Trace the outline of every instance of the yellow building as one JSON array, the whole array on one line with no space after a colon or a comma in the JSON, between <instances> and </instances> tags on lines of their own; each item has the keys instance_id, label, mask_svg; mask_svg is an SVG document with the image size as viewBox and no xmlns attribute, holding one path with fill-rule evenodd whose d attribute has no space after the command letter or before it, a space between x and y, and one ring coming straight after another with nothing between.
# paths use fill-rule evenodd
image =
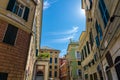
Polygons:
<instances>
[{"instance_id":1,"label":"yellow building","mask_svg":"<svg viewBox=\"0 0 120 80\"><path fill-rule=\"evenodd\" d=\"M31 35L33 34L32 27L33 29L34 16L36 8L37 3L35 2L38 0L3 0L5 1L0 1L0 79L3 80L24 80L25 75L27 71L26 70L27 59L29 51L29 46L31 43Z\"/></svg>"},{"instance_id":2,"label":"yellow building","mask_svg":"<svg viewBox=\"0 0 120 80\"><path fill-rule=\"evenodd\" d=\"M82 64L81 62L82 70L82 76L84 80L119 80L120 78L120 45L119 47L120 39L120 14L119 10L120 6L120 1L118 0L113 0L115 1L110 0L109 2L106 0L86 0L82 0L82 8L85 9L86 15L86 31L83 32L80 37L79 42L79 46L78 48L82 57Z\"/></svg>"},{"instance_id":3,"label":"yellow building","mask_svg":"<svg viewBox=\"0 0 120 80\"><path fill-rule=\"evenodd\" d=\"M40 54L44 53L48 53L49 55L49 61L48 70L48 74L44 74L47 75L48 75L48 79L51 80L59 80L59 55L60 51L55 49L50 48L45 46L46 47L42 47L40 50Z\"/></svg>"}]
</instances>

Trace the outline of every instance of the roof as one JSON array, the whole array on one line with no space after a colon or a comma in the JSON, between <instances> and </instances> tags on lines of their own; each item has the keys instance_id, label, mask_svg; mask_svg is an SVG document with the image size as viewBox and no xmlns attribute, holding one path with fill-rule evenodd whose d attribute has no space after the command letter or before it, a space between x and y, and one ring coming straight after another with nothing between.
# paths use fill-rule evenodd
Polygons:
<instances>
[{"instance_id":1,"label":"roof","mask_svg":"<svg viewBox=\"0 0 120 80\"><path fill-rule=\"evenodd\" d=\"M54 49L50 47L46 46L42 46L44 47L41 47L41 49L52 50L60 51L61 50Z\"/></svg>"}]
</instances>

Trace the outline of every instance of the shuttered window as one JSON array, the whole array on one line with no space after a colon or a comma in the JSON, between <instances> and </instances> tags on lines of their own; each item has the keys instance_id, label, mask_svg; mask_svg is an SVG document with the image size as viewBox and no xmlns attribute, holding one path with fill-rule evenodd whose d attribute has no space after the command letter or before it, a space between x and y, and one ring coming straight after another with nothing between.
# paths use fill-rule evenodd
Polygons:
<instances>
[{"instance_id":1,"label":"shuttered window","mask_svg":"<svg viewBox=\"0 0 120 80\"><path fill-rule=\"evenodd\" d=\"M89 55L90 53L89 42L87 40L86 44L88 52Z\"/></svg>"},{"instance_id":2,"label":"shuttered window","mask_svg":"<svg viewBox=\"0 0 120 80\"><path fill-rule=\"evenodd\" d=\"M95 24L97 35L99 36L99 40L102 40L103 36L102 30L100 25L99 25L97 21L96 22L96 26Z\"/></svg>"},{"instance_id":3,"label":"shuttered window","mask_svg":"<svg viewBox=\"0 0 120 80\"><path fill-rule=\"evenodd\" d=\"M96 36L96 39L95 37L97 47L99 47L100 43L98 36Z\"/></svg>"},{"instance_id":4,"label":"shuttered window","mask_svg":"<svg viewBox=\"0 0 120 80\"><path fill-rule=\"evenodd\" d=\"M57 77L57 71L54 72L54 77Z\"/></svg>"},{"instance_id":5,"label":"shuttered window","mask_svg":"<svg viewBox=\"0 0 120 80\"><path fill-rule=\"evenodd\" d=\"M24 14L23 19L27 21L28 19L29 12L29 8L27 7L26 6Z\"/></svg>"},{"instance_id":6,"label":"shuttered window","mask_svg":"<svg viewBox=\"0 0 120 80\"><path fill-rule=\"evenodd\" d=\"M22 18L26 21L28 21L28 18L30 9L27 7L26 7L20 3L19 3L15 0L9 0L8 7L7 5L7 10L8 10L14 13Z\"/></svg>"},{"instance_id":7,"label":"shuttered window","mask_svg":"<svg viewBox=\"0 0 120 80\"><path fill-rule=\"evenodd\" d=\"M55 63L57 63L57 58L55 58Z\"/></svg>"},{"instance_id":8,"label":"shuttered window","mask_svg":"<svg viewBox=\"0 0 120 80\"><path fill-rule=\"evenodd\" d=\"M50 63L52 63L52 58L50 58Z\"/></svg>"},{"instance_id":9,"label":"shuttered window","mask_svg":"<svg viewBox=\"0 0 120 80\"><path fill-rule=\"evenodd\" d=\"M106 27L108 21L110 17L110 16L107 9L105 4L104 1L105 0L99 0L99 7L102 18L104 23L104 27Z\"/></svg>"},{"instance_id":10,"label":"shuttered window","mask_svg":"<svg viewBox=\"0 0 120 80\"><path fill-rule=\"evenodd\" d=\"M10 24L9 24L4 37L3 42L8 43L6 44L14 45L17 33L18 29L18 28Z\"/></svg>"},{"instance_id":11,"label":"shuttered window","mask_svg":"<svg viewBox=\"0 0 120 80\"><path fill-rule=\"evenodd\" d=\"M91 48L92 50L94 39L93 40L92 28L89 34L89 36Z\"/></svg>"},{"instance_id":12,"label":"shuttered window","mask_svg":"<svg viewBox=\"0 0 120 80\"><path fill-rule=\"evenodd\" d=\"M6 73L0 72L0 80L7 80L8 74L9 73Z\"/></svg>"},{"instance_id":13,"label":"shuttered window","mask_svg":"<svg viewBox=\"0 0 120 80\"><path fill-rule=\"evenodd\" d=\"M16 0L9 0L7 8L7 10L12 11L15 4Z\"/></svg>"}]
</instances>

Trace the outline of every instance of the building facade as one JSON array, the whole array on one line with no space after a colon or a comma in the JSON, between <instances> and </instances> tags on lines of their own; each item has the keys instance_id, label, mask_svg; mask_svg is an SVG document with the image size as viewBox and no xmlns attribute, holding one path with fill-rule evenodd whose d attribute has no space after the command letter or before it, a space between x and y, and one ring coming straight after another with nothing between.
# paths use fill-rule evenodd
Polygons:
<instances>
[{"instance_id":1,"label":"building facade","mask_svg":"<svg viewBox=\"0 0 120 80\"><path fill-rule=\"evenodd\" d=\"M60 51L52 48L50 48L46 46L44 48L43 46L40 50L40 54L45 53L49 54L49 61L48 70L48 74L45 75L48 75L48 79L51 80L59 80L59 55Z\"/></svg>"},{"instance_id":2,"label":"building facade","mask_svg":"<svg viewBox=\"0 0 120 80\"><path fill-rule=\"evenodd\" d=\"M0 1L0 80L24 80L25 71L26 67L28 54L30 42L32 31L33 24L35 11L36 2L33 0L25 1L27 0L3 0L5 1Z\"/></svg>"},{"instance_id":3,"label":"building facade","mask_svg":"<svg viewBox=\"0 0 120 80\"><path fill-rule=\"evenodd\" d=\"M37 60L38 54L39 56L40 43L41 37L41 33L42 19L42 15L43 5L43 1L41 0L36 0L36 4L34 16L33 24L32 31L32 35L31 36L29 50L28 55L26 68L25 75L25 80L34 80L35 76L34 74L35 64L37 62L39 62L39 60Z\"/></svg>"},{"instance_id":4,"label":"building facade","mask_svg":"<svg viewBox=\"0 0 120 80\"><path fill-rule=\"evenodd\" d=\"M60 79L61 80L69 80L68 69L68 63L65 57L64 58L60 58L59 61L60 61L59 64L60 62L59 67L60 65L59 69L60 71L59 70L60 74L59 72L60 77L59 75Z\"/></svg>"},{"instance_id":5,"label":"building facade","mask_svg":"<svg viewBox=\"0 0 120 80\"><path fill-rule=\"evenodd\" d=\"M78 71L79 73L79 67L81 62L77 59L77 53L80 54L77 50L78 45L79 46L78 42L70 41L70 43L68 45L67 51L66 58L68 62L69 67L68 65L68 67L69 71L68 69L69 74L69 78L70 76L69 80L78 80L80 77Z\"/></svg>"},{"instance_id":6,"label":"building facade","mask_svg":"<svg viewBox=\"0 0 120 80\"><path fill-rule=\"evenodd\" d=\"M82 76L84 80L119 80L120 78L120 57L120 45L119 47L120 39L120 14L119 10L120 6L120 1L118 0L113 0L115 1L110 0L109 2L106 0L86 0L82 0L82 8L85 9L86 17L86 31L83 32L80 37L79 42L79 46L78 48L80 52L82 59L81 65L82 67Z\"/></svg>"}]
</instances>

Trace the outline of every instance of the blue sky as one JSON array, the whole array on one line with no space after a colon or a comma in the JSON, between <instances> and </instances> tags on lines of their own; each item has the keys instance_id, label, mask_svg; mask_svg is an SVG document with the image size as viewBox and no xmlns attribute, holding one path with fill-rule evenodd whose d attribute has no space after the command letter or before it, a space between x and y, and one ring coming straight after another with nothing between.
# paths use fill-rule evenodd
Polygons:
<instances>
[{"instance_id":1,"label":"blue sky","mask_svg":"<svg viewBox=\"0 0 120 80\"><path fill-rule=\"evenodd\" d=\"M85 30L85 15L84 10L81 9L81 0L44 0L43 12L42 29L41 46L41 47L43 46L47 46L61 51L60 56L61 57L66 54L66 52L68 45L70 41L70 39L75 40L73 41L78 41L79 37L81 33L81 32Z\"/></svg>"}]
</instances>

